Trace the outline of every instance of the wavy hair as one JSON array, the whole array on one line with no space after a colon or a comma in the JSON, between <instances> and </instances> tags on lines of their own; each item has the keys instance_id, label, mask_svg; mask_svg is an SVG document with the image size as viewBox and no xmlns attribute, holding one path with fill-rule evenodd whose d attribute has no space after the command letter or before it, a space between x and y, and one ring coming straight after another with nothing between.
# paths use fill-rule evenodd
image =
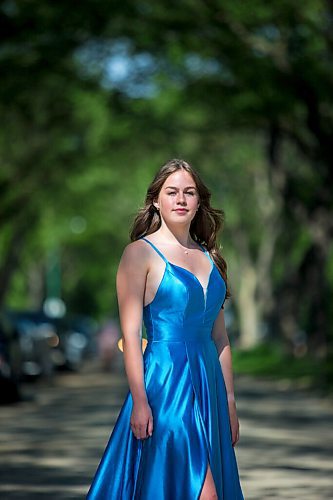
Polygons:
<instances>
[{"instance_id":1,"label":"wavy hair","mask_svg":"<svg viewBox=\"0 0 333 500\"><path fill-rule=\"evenodd\" d=\"M196 242L200 243L206 247L225 281L227 289L226 292L226 299L231 296L227 280L227 264L221 253L220 249L217 243L217 234L223 227L225 215L223 210L215 209L211 207L210 203L211 193L201 179L198 173L194 170L190 164L181 159L172 159L160 168L147 190L144 206L138 212L134 220L130 233L131 242L137 240L141 237L154 233L160 228L161 224L160 214L153 204L157 199L164 183L169 176L175 172L182 169L189 173L192 177L196 185L198 192L200 205L196 214L191 223L190 230L190 235Z\"/></svg>"}]
</instances>

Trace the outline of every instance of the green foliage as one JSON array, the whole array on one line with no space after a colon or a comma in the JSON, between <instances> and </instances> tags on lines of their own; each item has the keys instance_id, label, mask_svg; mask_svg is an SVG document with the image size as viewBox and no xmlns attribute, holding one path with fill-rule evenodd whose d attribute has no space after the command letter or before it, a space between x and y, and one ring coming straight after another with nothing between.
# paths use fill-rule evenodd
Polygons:
<instances>
[{"instance_id":1,"label":"green foliage","mask_svg":"<svg viewBox=\"0 0 333 500\"><path fill-rule=\"evenodd\" d=\"M301 357L295 357L285 352L280 344L261 344L254 348L246 351L236 350L233 351L233 365L235 373L241 375L251 375L269 378L280 379L300 384L304 387L314 387L323 391L333 392L333 383L332 360L330 356L327 360L317 359L309 355L305 355Z\"/></svg>"},{"instance_id":2,"label":"green foliage","mask_svg":"<svg viewBox=\"0 0 333 500\"><path fill-rule=\"evenodd\" d=\"M226 210L226 230L221 240L235 276L239 268L239 256L245 247L252 262L260 262L263 247L271 226L278 227L278 236L269 268L276 307L263 313L270 326L290 317L323 347L332 341L332 307L328 298L332 292L332 162L331 139L333 123L332 7L322 0L291 1L254 2L250 5L239 1L142 1L126 0L122 2L83 1L77 9L63 0L52 2L30 0L23 2L0 1L0 71L0 111L2 119L0 130L0 203L1 301L13 306L34 306L44 298L43 288L32 283L43 282L49 251L58 250L61 258L63 296L71 309L97 315L116 314L115 275L118 261L128 237L130 222L143 200L147 186L159 166L171 157L184 157L194 164L212 190L213 204Z\"/></svg>"}]
</instances>

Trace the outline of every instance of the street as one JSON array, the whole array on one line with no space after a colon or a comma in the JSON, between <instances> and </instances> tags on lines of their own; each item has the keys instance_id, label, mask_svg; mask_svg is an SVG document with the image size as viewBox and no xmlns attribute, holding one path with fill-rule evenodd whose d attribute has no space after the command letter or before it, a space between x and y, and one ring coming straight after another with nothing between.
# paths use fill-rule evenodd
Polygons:
<instances>
[{"instance_id":1,"label":"street","mask_svg":"<svg viewBox=\"0 0 333 500\"><path fill-rule=\"evenodd\" d=\"M103 372L95 361L88 363L80 373L59 373L51 386L41 382L23 386L28 400L14 405L0 407L0 498L5 500L24 499L38 500L47 499L67 500L84 498L122 404L127 391L127 385L120 358L116 372ZM333 416L332 401L301 388L293 389L284 381L276 382L253 379L249 377L236 377L235 382L241 437L236 451L244 495L247 500L280 499L316 500L333 498L333 462L332 458L333 440L332 426Z\"/></svg>"}]
</instances>

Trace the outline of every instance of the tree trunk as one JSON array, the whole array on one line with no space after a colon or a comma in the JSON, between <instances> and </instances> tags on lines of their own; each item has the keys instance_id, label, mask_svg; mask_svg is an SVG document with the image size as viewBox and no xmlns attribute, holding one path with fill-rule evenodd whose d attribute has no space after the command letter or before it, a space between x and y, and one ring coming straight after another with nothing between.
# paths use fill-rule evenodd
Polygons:
<instances>
[{"instance_id":1,"label":"tree trunk","mask_svg":"<svg viewBox=\"0 0 333 500\"><path fill-rule=\"evenodd\" d=\"M22 250L25 239L32 226L33 220L33 216L26 215L24 219L12 221L12 232L6 247L1 257L2 264L0 268L0 281L1 285L0 290L0 308L3 307L11 282L12 277L17 268L18 267Z\"/></svg>"},{"instance_id":2,"label":"tree trunk","mask_svg":"<svg viewBox=\"0 0 333 500\"><path fill-rule=\"evenodd\" d=\"M257 273L255 268L248 264L240 271L241 278L239 282L238 293L236 305L238 311L239 325L239 339L238 344L240 348L248 349L253 347L258 344L261 338L259 313L256 300L257 280Z\"/></svg>"}]
</instances>

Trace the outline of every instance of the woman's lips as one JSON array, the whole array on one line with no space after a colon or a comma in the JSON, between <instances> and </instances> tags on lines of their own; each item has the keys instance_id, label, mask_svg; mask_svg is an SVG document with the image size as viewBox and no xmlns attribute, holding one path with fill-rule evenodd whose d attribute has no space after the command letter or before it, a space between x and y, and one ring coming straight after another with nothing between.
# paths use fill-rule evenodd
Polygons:
<instances>
[{"instance_id":1,"label":"woman's lips","mask_svg":"<svg viewBox=\"0 0 333 500\"><path fill-rule=\"evenodd\" d=\"M176 209L174 210L178 213L186 213L189 211L186 209Z\"/></svg>"}]
</instances>

